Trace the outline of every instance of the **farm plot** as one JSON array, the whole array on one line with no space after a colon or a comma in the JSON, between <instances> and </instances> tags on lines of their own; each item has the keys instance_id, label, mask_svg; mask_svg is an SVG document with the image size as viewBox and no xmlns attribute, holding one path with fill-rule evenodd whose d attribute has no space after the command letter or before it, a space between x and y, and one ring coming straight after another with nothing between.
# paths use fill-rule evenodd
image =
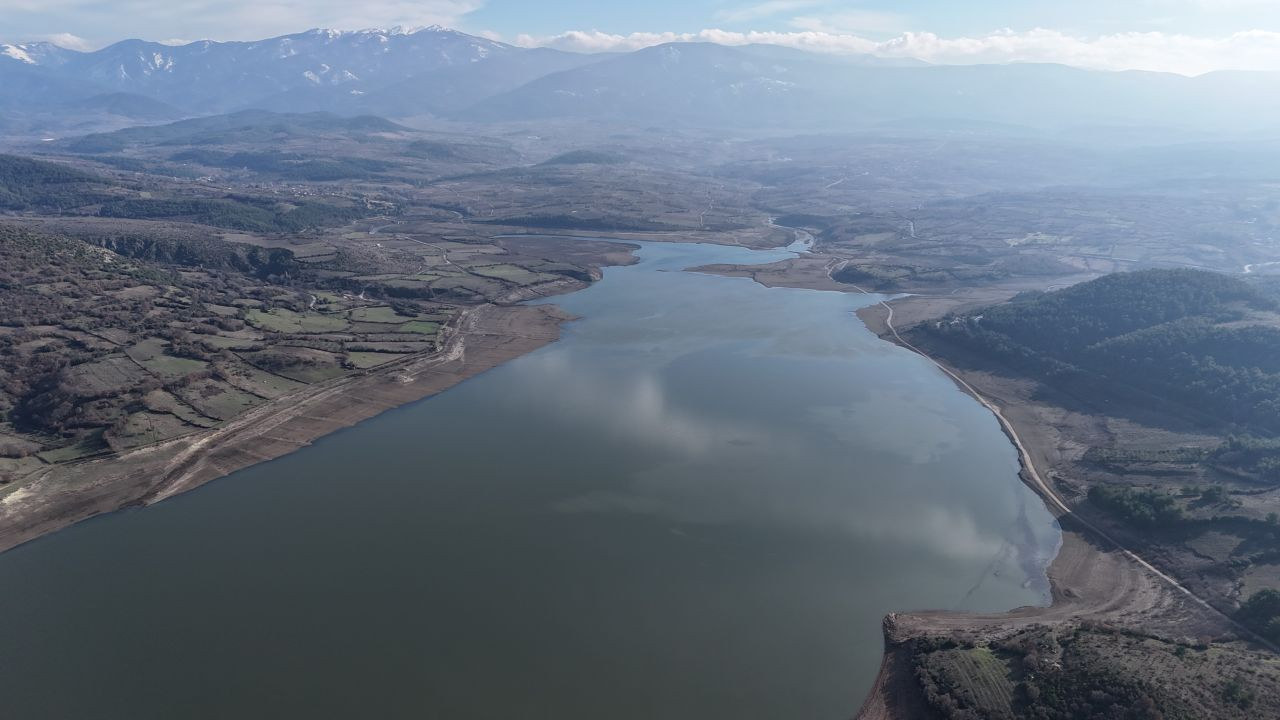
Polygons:
<instances>
[{"instance_id":1,"label":"farm plot","mask_svg":"<svg viewBox=\"0 0 1280 720\"><path fill-rule=\"evenodd\" d=\"M105 434L105 438L111 448L117 451L127 450L172 439L201 429L172 414L143 411L129 414L122 425L109 429Z\"/></svg>"},{"instance_id":2,"label":"farm plot","mask_svg":"<svg viewBox=\"0 0 1280 720\"><path fill-rule=\"evenodd\" d=\"M1010 668L1007 662L995 655L988 647L976 647L968 649L956 649L933 652L924 657L921 664L924 671L936 687L949 689L950 693L961 706L977 712L977 716L987 718L1014 718L1012 708L1014 685L1010 678Z\"/></svg>"},{"instance_id":3,"label":"farm plot","mask_svg":"<svg viewBox=\"0 0 1280 720\"><path fill-rule=\"evenodd\" d=\"M65 380L68 387L79 396L86 397L102 396L116 391L121 388L127 388L135 386L148 378L148 373L128 358L123 356L113 356L73 367L66 371Z\"/></svg>"},{"instance_id":4,"label":"farm plot","mask_svg":"<svg viewBox=\"0 0 1280 720\"><path fill-rule=\"evenodd\" d=\"M358 369L365 369L379 366L406 356L403 354L399 354L383 352L368 352L358 351L347 353L348 362Z\"/></svg>"},{"instance_id":5,"label":"farm plot","mask_svg":"<svg viewBox=\"0 0 1280 720\"><path fill-rule=\"evenodd\" d=\"M241 357L258 368L294 381L309 384L326 381L340 376L344 374L340 356L330 352L311 348L277 346L263 351L242 353Z\"/></svg>"},{"instance_id":6,"label":"farm plot","mask_svg":"<svg viewBox=\"0 0 1280 720\"><path fill-rule=\"evenodd\" d=\"M397 328L398 332L426 335L436 335L439 333L441 326L438 322L430 321L423 321L419 320L402 324Z\"/></svg>"},{"instance_id":7,"label":"farm plot","mask_svg":"<svg viewBox=\"0 0 1280 720\"><path fill-rule=\"evenodd\" d=\"M73 444L40 452L36 456L45 462L52 464L76 460L110 451L103 439L104 428L97 428L82 437Z\"/></svg>"},{"instance_id":8,"label":"farm plot","mask_svg":"<svg viewBox=\"0 0 1280 720\"><path fill-rule=\"evenodd\" d=\"M305 387L305 383L289 379L257 368L247 364L239 364L229 368L224 368L226 381L242 391L267 399L276 399Z\"/></svg>"},{"instance_id":9,"label":"farm plot","mask_svg":"<svg viewBox=\"0 0 1280 720\"><path fill-rule=\"evenodd\" d=\"M535 272L516 265L506 264L482 266L469 268L473 273L487 277L510 282L519 285L530 285L557 279L557 276Z\"/></svg>"},{"instance_id":10,"label":"farm plot","mask_svg":"<svg viewBox=\"0 0 1280 720\"><path fill-rule=\"evenodd\" d=\"M211 379L204 379L189 384L175 391L178 396L204 415L223 421L233 418L248 409L263 402L262 398L244 392L225 382Z\"/></svg>"},{"instance_id":11,"label":"farm plot","mask_svg":"<svg viewBox=\"0 0 1280 720\"><path fill-rule=\"evenodd\" d=\"M340 315L330 315L318 313L300 313L284 308L275 308L269 311L254 309L246 312L246 320L255 327L272 332L288 334L337 332L347 329L350 323Z\"/></svg>"},{"instance_id":12,"label":"farm plot","mask_svg":"<svg viewBox=\"0 0 1280 720\"><path fill-rule=\"evenodd\" d=\"M128 348L125 352L129 357L155 376L165 380L174 380L208 369L208 363L198 360L176 357L164 354L169 342L158 338L149 338Z\"/></svg>"},{"instance_id":13,"label":"farm plot","mask_svg":"<svg viewBox=\"0 0 1280 720\"><path fill-rule=\"evenodd\" d=\"M216 426L219 422L215 418L202 414L180 398L164 390L155 390L144 396L142 401L144 406L154 413L165 413L170 414L192 425L207 428Z\"/></svg>"},{"instance_id":14,"label":"farm plot","mask_svg":"<svg viewBox=\"0 0 1280 720\"><path fill-rule=\"evenodd\" d=\"M409 316L401 315L389 306L358 307L348 312L348 316L353 322L364 323L391 324L400 324L412 319L416 316Z\"/></svg>"}]
</instances>

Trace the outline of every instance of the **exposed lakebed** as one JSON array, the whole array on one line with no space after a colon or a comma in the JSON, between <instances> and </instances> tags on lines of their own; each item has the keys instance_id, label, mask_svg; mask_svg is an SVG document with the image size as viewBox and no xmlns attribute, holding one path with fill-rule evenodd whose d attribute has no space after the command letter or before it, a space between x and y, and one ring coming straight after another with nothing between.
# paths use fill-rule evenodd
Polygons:
<instances>
[{"instance_id":1,"label":"exposed lakebed","mask_svg":"<svg viewBox=\"0 0 1280 720\"><path fill-rule=\"evenodd\" d=\"M888 611L926 608L995 611L1049 601L1044 569L1057 547L1060 532L1038 499L1018 481L1016 455L993 417L924 359L874 337L852 313L874 297L766 287L747 281L678 271L710 263L765 263L790 253L690 244L645 244L638 265L611 269L590 289L549 300L582 318L566 327L563 340L435 396L320 440L314 446L146 509L98 518L0 555L0 691L7 717L182 718L332 717L423 718L850 718L880 665L880 618Z\"/></svg>"}]
</instances>

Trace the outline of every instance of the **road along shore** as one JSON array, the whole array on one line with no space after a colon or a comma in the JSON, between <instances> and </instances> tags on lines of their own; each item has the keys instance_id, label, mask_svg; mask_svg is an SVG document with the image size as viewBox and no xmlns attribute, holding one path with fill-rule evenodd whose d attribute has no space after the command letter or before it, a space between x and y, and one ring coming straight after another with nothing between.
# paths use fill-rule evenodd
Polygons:
<instances>
[{"instance_id":1,"label":"road along shore","mask_svg":"<svg viewBox=\"0 0 1280 720\"><path fill-rule=\"evenodd\" d=\"M890 614L884 621L885 653L877 679L857 716L858 720L879 720L918 717L922 710L920 689L911 668L909 642L917 637L942 636L963 640L989 640L1007 636L1030 626L1089 621L1137 627L1172 637L1215 637L1230 633L1249 638L1253 634L1216 610L1172 578L1114 540L1072 510L1040 470L1055 450L1049 427L1032 413L993 396L999 387L978 387L959 370L945 365L902 338L894 324L894 309L890 302L882 302L857 312L864 323L881 337L925 357L995 415L1005 433L1018 451L1022 480L1039 495L1061 526L1064 542L1047 570L1052 596L1051 606L1018 608L1006 613L911 612Z\"/></svg>"}]
</instances>

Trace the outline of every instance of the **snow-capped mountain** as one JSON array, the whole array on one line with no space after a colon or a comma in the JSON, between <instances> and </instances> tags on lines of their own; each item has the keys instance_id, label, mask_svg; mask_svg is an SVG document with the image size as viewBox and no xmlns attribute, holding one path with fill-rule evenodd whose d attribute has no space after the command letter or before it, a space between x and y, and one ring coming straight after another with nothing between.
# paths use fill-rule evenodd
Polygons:
<instances>
[{"instance_id":1,"label":"snow-capped mountain","mask_svg":"<svg viewBox=\"0 0 1280 720\"><path fill-rule=\"evenodd\" d=\"M0 64L7 60L14 61L32 66L39 66L47 68L57 68L77 53L47 42L30 43L14 45L10 44L0 44Z\"/></svg>"},{"instance_id":2,"label":"snow-capped mountain","mask_svg":"<svg viewBox=\"0 0 1280 720\"><path fill-rule=\"evenodd\" d=\"M1215 73L1193 78L1159 73L1094 71L1047 64L937 66L862 56L832 56L762 45L732 47L703 43L673 43L622 54L581 55L543 48L525 49L438 27L416 30L310 31L252 42L203 41L177 46L139 40L126 41L86 54L43 43L0 45L0 125L33 135L57 134L58 129L116 126L250 109L407 117L430 114L481 122L580 119L658 126L745 127L810 131L925 123L1037 128L1124 127L1222 128L1267 133L1280 122L1280 73Z\"/></svg>"},{"instance_id":3,"label":"snow-capped mountain","mask_svg":"<svg viewBox=\"0 0 1280 720\"><path fill-rule=\"evenodd\" d=\"M251 106L281 93L319 88L354 96L428 73L525 52L517 47L438 27L409 30L400 28L356 31L315 30L253 42L224 42L202 41L176 46L130 39L88 54L67 50L45 43L0 46L0 72L16 65L95 85L102 92L122 92L146 96L192 112L216 112Z\"/></svg>"}]
</instances>

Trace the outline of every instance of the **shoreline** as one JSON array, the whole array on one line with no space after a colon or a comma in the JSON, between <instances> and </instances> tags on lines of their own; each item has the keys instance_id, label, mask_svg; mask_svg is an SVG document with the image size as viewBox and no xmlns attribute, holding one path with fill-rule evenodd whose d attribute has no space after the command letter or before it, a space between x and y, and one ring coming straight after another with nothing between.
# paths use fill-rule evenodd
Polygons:
<instances>
[{"instance_id":1,"label":"shoreline","mask_svg":"<svg viewBox=\"0 0 1280 720\"><path fill-rule=\"evenodd\" d=\"M0 498L0 553L92 517L154 504L245 468L295 452L332 433L357 424L386 411L428 398L493 368L558 340L562 324L573 319L556 305L485 305L465 310L441 350L431 354L414 356L353 376L310 387L249 411L220 427L132 451L48 469Z\"/></svg>"},{"instance_id":2,"label":"shoreline","mask_svg":"<svg viewBox=\"0 0 1280 720\"><path fill-rule=\"evenodd\" d=\"M222 426L125 453L53 467L0 498L0 553L87 519L133 507L146 507L257 464L295 452L330 434L399 407L423 400L559 339L562 325L573 318L555 305L482 305L463 311L440 351L411 357L306 389L249 411ZM883 620L884 646L881 667L855 718L902 718L918 716L914 678L910 665L910 641L930 635L991 639L1039 625L1086 621L1137 623L1183 637L1238 632L1242 629L1171 578L1075 514L1038 468L1049 468L1050 429L1018 415L1018 407L966 373L950 367L902 338L895 326L893 305L913 300L910 296L862 307L854 314L878 337L920 355L950 377L958 387L991 412L1018 454L1020 480L1038 495L1062 528L1062 544L1045 569L1051 592L1051 604L988 614L929 611L891 613ZM990 301L983 291L1006 294L1003 288L977 288L978 297L914 296L913 320L929 317L936 308ZM762 281L751 272L725 272L732 266L706 266L686 270L749 277L764 286L787 285ZM810 288L870 293L854 285ZM811 285L835 284L826 272Z\"/></svg>"},{"instance_id":3,"label":"shoreline","mask_svg":"<svg viewBox=\"0 0 1280 720\"><path fill-rule=\"evenodd\" d=\"M910 641L932 635L992 640L1032 626L1085 621L1136 623L1177 638L1240 632L1246 637L1253 635L1173 579L1076 514L1064 498L1045 480L1037 466L1037 453L1042 466L1048 466L1049 430L1036 424L1033 418L1012 417L1014 408L1001 404L955 370L902 338L894 326L892 301L883 301L855 312L868 328L882 339L911 351L931 362L995 416L1003 432L1019 453L1019 479L1037 495L1060 525L1063 543L1046 568L1052 597L1048 607L1024 607L991 614L922 611L889 614L883 622L885 648L881 666L869 693L855 717L859 720L881 720L918 717L923 706L910 665Z\"/></svg>"},{"instance_id":4,"label":"shoreline","mask_svg":"<svg viewBox=\"0 0 1280 720\"><path fill-rule=\"evenodd\" d=\"M884 646L881 666L869 692L855 716L857 720L909 719L929 714L910 663L913 640L932 636L979 641L998 639L1032 627L1089 621L1139 626L1169 638L1234 635L1257 637L1080 516L1051 484L1053 459L1060 453L1055 432L995 378L956 369L905 341L894 325L896 307L898 321L908 326L935 319L955 311L966 311L1004 301L1032 285L1027 280L989 286L920 291L877 302L854 312L866 327L879 338L917 354L946 374L955 385L994 415L1001 430L1018 453L1019 481L1032 490L1059 524L1063 542L1045 569L1052 597L1047 607L1018 607L1002 613L970 613L928 610L890 613L883 621ZM883 295L831 279L835 261L812 255L762 267L716 265L697 269L704 272L750 278L762 285ZM1057 279L1069 284L1092 278L1087 273Z\"/></svg>"}]
</instances>

